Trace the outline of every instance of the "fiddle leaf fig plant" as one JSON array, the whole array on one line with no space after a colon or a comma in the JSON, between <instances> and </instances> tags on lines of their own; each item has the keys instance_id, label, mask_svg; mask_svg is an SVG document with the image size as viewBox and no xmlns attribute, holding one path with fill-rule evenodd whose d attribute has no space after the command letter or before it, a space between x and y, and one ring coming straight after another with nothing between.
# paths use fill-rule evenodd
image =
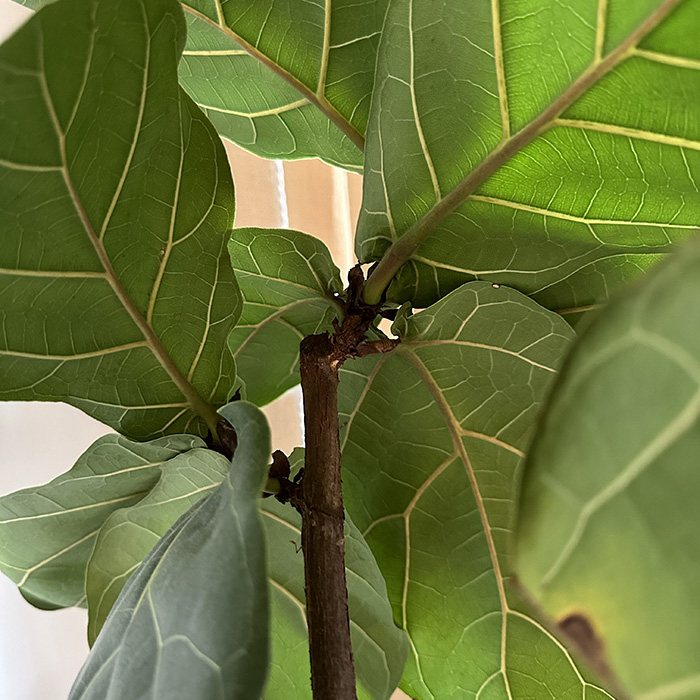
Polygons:
<instances>
[{"instance_id":1,"label":"fiddle leaf fig plant","mask_svg":"<svg viewBox=\"0 0 700 700\"><path fill-rule=\"evenodd\" d=\"M399 688L415 700L694 700L700 698L697 516L700 349L698 240L686 242L700 223L700 7L697 0L576 0L570 4L517 0L25 0L36 13L0 49L0 399L68 402L114 429L51 482L0 497L0 569L37 608L86 607L90 651L69 700L388 700ZM221 137L267 158L318 158L364 177L363 201L355 238L358 265L341 272L323 242L301 231L235 227L234 185ZM303 394L304 446L287 455L275 449L261 408L300 383Z\"/></svg>"}]
</instances>

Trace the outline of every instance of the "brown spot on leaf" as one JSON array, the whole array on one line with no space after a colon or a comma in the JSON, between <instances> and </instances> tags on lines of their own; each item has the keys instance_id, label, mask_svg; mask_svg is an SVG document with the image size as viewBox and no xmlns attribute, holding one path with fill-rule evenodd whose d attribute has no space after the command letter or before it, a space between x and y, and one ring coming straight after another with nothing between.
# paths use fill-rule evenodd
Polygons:
<instances>
[{"instance_id":1,"label":"brown spot on leaf","mask_svg":"<svg viewBox=\"0 0 700 700\"><path fill-rule=\"evenodd\" d=\"M564 636L570 640L586 658L595 671L605 678L612 676L605 657L604 645L589 619L581 613L572 613L558 621L557 626Z\"/></svg>"}]
</instances>

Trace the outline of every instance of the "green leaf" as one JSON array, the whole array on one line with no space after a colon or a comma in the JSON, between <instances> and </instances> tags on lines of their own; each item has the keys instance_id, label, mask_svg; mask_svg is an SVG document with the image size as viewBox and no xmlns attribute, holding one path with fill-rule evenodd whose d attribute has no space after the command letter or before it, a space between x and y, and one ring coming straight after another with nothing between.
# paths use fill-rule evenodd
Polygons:
<instances>
[{"instance_id":1,"label":"green leaf","mask_svg":"<svg viewBox=\"0 0 700 700\"><path fill-rule=\"evenodd\" d=\"M218 453L204 449L193 449L171 459L161 467L159 480L146 495L134 505L118 509L108 517L98 532L87 567L85 586L89 613L88 628L88 641L93 644L118 596L129 577L175 521L222 482L228 472L229 462Z\"/></svg>"},{"instance_id":2,"label":"green leaf","mask_svg":"<svg viewBox=\"0 0 700 700\"><path fill-rule=\"evenodd\" d=\"M282 77L246 51L229 36L195 15L188 14L188 40L180 66L180 83L204 111L221 135L256 154L268 158L298 159L318 156L330 164L358 172L362 170L362 151L321 111Z\"/></svg>"},{"instance_id":3,"label":"green leaf","mask_svg":"<svg viewBox=\"0 0 700 700\"><path fill-rule=\"evenodd\" d=\"M250 700L260 697L267 677L269 650L269 618L266 576L265 543L258 503L270 459L270 433L264 417L253 405L239 402L226 406L221 413L235 427L239 441L229 474L217 490L185 513L154 548L124 588L71 691L70 700L141 698L153 700Z\"/></svg>"},{"instance_id":4,"label":"green leaf","mask_svg":"<svg viewBox=\"0 0 700 700\"><path fill-rule=\"evenodd\" d=\"M135 505L115 511L106 521L99 532L87 570L87 599L90 617L87 633L92 644L119 594L136 568L173 523L225 477L229 463L221 454L193 448L183 455L174 457L162 467L160 479L147 495ZM299 550L301 520L295 509L266 498L260 505L269 553L268 578L271 588L271 621L272 657L270 677L265 696L266 700L278 698L310 698L308 647L304 594L303 556ZM362 697L383 700L389 697L401 678L408 650L405 634L395 626L385 584L374 557L357 529L348 517L347 524L347 571L354 653L358 676L358 691ZM295 471L303 464L303 450L297 448L289 459Z\"/></svg>"},{"instance_id":5,"label":"green leaf","mask_svg":"<svg viewBox=\"0 0 700 700\"><path fill-rule=\"evenodd\" d=\"M402 341L392 353L347 362L341 374L340 401L346 505L382 567L396 619L409 635L412 653L401 686L411 697L426 700L466 696L493 699L554 697L558 700L579 700L590 688L564 649L524 608L505 586L511 569L508 542L514 522L514 504L523 457L536 417L573 333L565 321L513 290L476 281L463 286L429 308L409 318L403 312L394 326Z\"/></svg>"},{"instance_id":6,"label":"green leaf","mask_svg":"<svg viewBox=\"0 0 700 700\"><path fill-rule=\"evenodd\" d=\"M633 698L652 700L699 697L700 662L696 653L700 642L700 610L697 603L700 569L699 521L697 502L700 441L700 337L695 320L700 316L700 243L695 239L650 273L647 279L616 297L589 327L576 345L555 388L526 469L517 540L518 574L524 586L552 619L559 621L574 613L584 618L602 644L607 663Z\"/></svg>"},{"instance_id":7,"label":"green leaf","mask_svg":"<svg viewBox=\"0 0 700 700\"><path fill-rule=\"evenodd\" d=\"M270 678L265 695L266 700L310 700L311 696L305 604L303 555L299 548L301 541L301 517L292 507L282 505L272 499L267 499L262 506L269 550L269 577L271 586L272 630L272 662ZM399 683L408 653L408 644L405 635L394 623L385 583L376 561L366 542L350 518L346 516L346 569L353 650L360 699L387 700ZM303 450L297 448L290 459L291 463L303 464Z\"/></svg>"},{"instance_id":8,"label":"green leaf","mask_svg":"<svg viewBox=\"0 0 700 700\"><path fill-rule=\"evenodd\" d=\"M655 263L664 258L666 254L640 255L621 255L602 260L584 269L559 283L554 285L547 290L547 305L560 313L567 322L578 330L582 321L587 322L594 316L594 312L604 305L599 302L587 303L580 306L567 306L572 300L577 298L578 290L585 288L587 301L607 299L612 289L620 287L642 275Z\"/></svg>"},{"instance_id":9,"label":"green leaf","mask_svg":"<svg viewBox=\"0 0 700 700\"><path fill-rule=\"evenodd\" d=\"M696 38L700 25L696 4L685 0L646 0L638 2L537 3L531 0L419 2L396 0L390 5L378 54L376 83L367 138L364 197L355 250L364 263L388 256L371 280L365 297L374 303L399 267L388 298L424 306L470 279L482 278L516 287L551 309L571 310L601 303L618 277L629 278L697 226L700 210L700 66Z\"/></svg>"},{"instance_id":10,"label":"green leaf","mask_svg":"<svg viewBox=\"0 0 700 700\"><path fill-rule=\"evenodd\" d=\"M85 605L85 578L87 564L100 529L114 512L136 504L157 485L163 468L170 460L189 459L191 455L203 452L204 443L195 436L170 436L141 444L116 435L108 435L96 441L79 459L71 470L43 486L25 489L0 498L0 570L15 582L24 596L35 605L45 608Z\"/></svg>"},{"instance_id":11,"label":"green leaf","mask_svg":"<svg viewBox=\"0 0 700 700\"><path fill-rule=\"evenodd\" d=\"M264 405L300 382L298 367L299 343L304 336L332 330L331 321L342 313L340 305L333 296L343 290L339 273L326 246L314 237L294 230L242 228L235 229L229 245L229 251L244 301L240 320L229 336L229 346L235 358L239 377L245 386L245 397L258 405Z\"/></svg>"},{"instance_id":12,"label":"green leaf","mask_svg":"<svg viewBox=\"0 0 700 700\"><path fill-rule=\"evenodd\" d=\"M0 251L0 308L4 309L3 335L0 341L0 400L65 400L130 437L142 439L167 433L190 432L203 435L217 423L214 407L225 402L234 379L234 365L224 345L241 303L225 248L233 213L233 188L225 152L213 128L177 84L177 60L185 39L185 24L179 6L171 0L62 0L41 10L0 49L0 183L0 219L4 239Z\"/></svg>"},{"instance_id":13,"label":"green leaf","mask_svg":"<svg viewBox=\"0 0 700 700\"><path fill-rule=\"evenodd\" d=\"M205 112L221 135L262 157L292 159L318 157L331 164L353 171L362 172L364 141L374 74L377 47L388 0L336 1L325 5L298 0L283 3L279 0L222 2L215 0L194 0L182 3L187 12L188 38L180 68L180 83ZM52 0L18 0L22 4L37 10Z\"/></svg>"},{"instance_id":14,"label":"green leaf","mask_svg":"<svg viewBox=\"0 0 700 700\"><path fill-rule=\"evenodd\" d=\"M182 4L189 12L218 30L227 40L225 45L203 29L197 29L194 51L244 50L267 66L268 75L264 76L256 65L245 57L213 55L197 66L194 62L184 82L199 104L229 109L240 114L227 116L223 111L217 123L223 134L253 151L265 155L271 148L280 157L303 157L310 154L319 156L331 163L354 169L362 166L362 152L372 90L377 47L388 0L377 0L309 2L305 0L189 0ZM237 76L236 86L222 82L218 76ZM213 69L217 78L210 86L202 78L206 74L208 80ZM281 87L282 79L292 86L296 95ZM271 110L279 110L276 115L264 115ZM203 60L207 54L192 56Z\"/></svg>"}]
</instances>

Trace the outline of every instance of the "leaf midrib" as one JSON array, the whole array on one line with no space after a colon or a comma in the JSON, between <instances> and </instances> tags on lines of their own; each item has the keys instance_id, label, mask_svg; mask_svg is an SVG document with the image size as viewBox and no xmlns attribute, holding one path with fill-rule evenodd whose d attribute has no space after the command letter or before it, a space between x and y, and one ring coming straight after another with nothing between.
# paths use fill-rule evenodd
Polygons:
<instances>
[{"instance_id":1,"label":"leaf midrib","mask_svg":"<svg viewBox=\"0 0 700 700\"><path fill-rule=\"evenodd\" d=\"M521 618L536 627L550 639L565 655L583 688L591 687L601 691L608 695L602 688L586 681L566 648L542 625L529 615L511 607L507 599L504 581L490 524L476 476L461 438L463 430L442 392L427 368L416 354L407 345L396 349L406 356L427 387L444 416L448 429L452 436L455 450L426 482L432 482L440 472L456 459L461 459L465 466L483 526L496 578L503 622L501 633L501 662L499 670L495 675L502 675L508 699L512 700L507 664L507 622L510 615ZM491 676L486 682L491 681ZM421 488L425 489L425 483Z\"/></svg>"},{"instance_id":2,"label":"leaf midrib","mask_svg":"<svg viewBox=\"0 0 700 700\"><path fill-rule=\"evenodd\" d=\"M541 625L531 617L511 607L507 599L504 581L488 516L476 476L461 438L470 432L462 428L434 378L414 350L432 343L408 338L394 352L400 354L408 360L428 390L442 414L453 441L453 450L419 487L405 510L377 519L363 532L364 537L378 523L391 519L404 519L405 527L410 530L409 518L419 499L441 473L458 459L463 462L471 485L484 531L498 589L501 610L492 612L500 615L503 620L501 631L501 661L498 671L486 681L500 675L503 679L508 697L511 698L507 668L507 617L511 615L522 618L537 627L563 651L583 687L599 688L585 681L566 649ZM420 655L415 646L407 624L406 612L406 595L409 578L410 556L408 547L402 606L404 612L403 627L409 638L421 681L427 687L420 668ZM383 356L370 373L352 417L359 410L381 366L392 353ZM501 448L514 452L522 458L522 452L507 444L499 444ZM345 442L349 436L351 420L347 427ZM528 359L513 352L521 360L528 363ZM500 349L494 346L486 349L495 350ZM553 372L550 367L539 366Z\"/></svg>"},{"instance_id":3,"label":"leaf midrib","mask_svg":"<svg viewBox=\"0 0 700 700\"><path fill-rule=\"evenodd\" d=\"M460 434L461 427L443 394L432 375L415 352L409 350L403 352L432 395L445 420L453 441L455 457L460 458L464 465L473 493L484 532L495 577L501 609L502 619L500 647L500 671L502 675L509 700L512 700L506 664L507 652L507 615L511 610L506 597L505 586L497 551L488 516L478 481Z\"/></svg>"},{"instance_id":4,"label":"leaf midrib","mask_svg":"<svg viewBox=\"0 0 700 700\"><path fill-rule=\"evenodd\" d=\"M604 58L595 57L592 63L566 90L532 121L509 138L502 139L498 146L448 193L388 248L365 286L364 300L369 304L375 304L379 302L384 291L401 266L408 261L434 228L461 205L490 177L509 160L555 124L557 118L585 92L626 58L634 52L635 46L678 6L684 0L664 0L629 36Z\"/></svg>"},{"instance_id":5,"label":"leaf midrib","mask_svg":"<svg viewBox=\"0 0 700 700\"><path fill-rule=\"evenodd\" d=\"M67 189L86 233L104 269L106 278L117 297L143 335L151 351L195 412L203 418L214 436L219 418L213 407L203 399L176 366L159 337L138 309L124 288L113 267L102 240L126 177L140 133L141 118L138 120L134 138L124 170L102 227L100 234L96 232L83 205L69 169L66 148L66 131L61 127L48 86L42 52L39 53L41 63L38 75L44 101L58 139L61 159L61 173ZM146 59L143 80L145 86L148 77L150 64L150 34L147 40ZM72 127L72 120L77 112L82 95L82 90L77 99L68 128ZM140 113L143 112L147 92L145 88L141 94ZM84 88L92 59L92 53L86 65Z\"/></svg>"}]
</instances>

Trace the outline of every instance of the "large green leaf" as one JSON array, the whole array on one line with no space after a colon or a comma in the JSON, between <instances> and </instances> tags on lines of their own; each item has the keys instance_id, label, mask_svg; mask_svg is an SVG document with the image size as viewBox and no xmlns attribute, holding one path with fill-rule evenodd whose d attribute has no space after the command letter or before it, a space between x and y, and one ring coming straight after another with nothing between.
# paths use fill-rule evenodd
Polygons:
<instances>
[{"instance_id":1,"label":"large green leaf","mask_svg":"<svg viewBox=\"0 0 700 700\"><path fill-rule=\"evenodd\" d=\"M193 0L182 4L188 12L188 38L180 68L180 83L206 113L222 135L252 152L265 157L294 159L318 156L331 164L355 171L362 171L364 140L373 81L377 47L388 0L336 0L332 3L310 3L305 0L251 0L231 2L212 0ZM17 0L21 4L37 9L54 0Z\"/></svg>"},{"instance_id":2,"label":"large green leaf","mask_svg":"<svg viewBox=\"0 0 700 700\"><path fill-rule=\"evenodd\" d=\"M156 486L163 470L168 468L169 461L188 460L199 454L214 454L204 450L202 440L194 436L169 436L141 444L116 435L108 435L95 442L79 459L72 469L45 485L16 492L0 498L0 570L12 579L26 598L39 607L54 608L85 604L85 578L87 564L100 529L114 512L138 503Z\"/></svg>"},{"instance_id":3,"label":"large green leaf","mask_svg":"<svg viewBox=\"0 0 700 700\"><path fill-rule=\"evenodd\" d=\"M544 697L577 700L593 693L562 646L524 609L506 587L510 567L508 541L514 522L514 503L523 456L539 409L573 333L561 318L513 290L476 281L463 286L433 306L394 325L402 340L393 352L347 363L341 375L340 408L344 428L343 447L344 482L347 509L373 549L385 577L396 620L409 634L412 652L401 687L419 700L470 697L521 700Z\"/></svg>"},{"instance_id":4,"label":"large green leaf","mask_svg":"<svg viewBox=\"0 0 700 700\"><path fill-rule=\"evenodd\" d=\"M235 229L229 245L229 251L244 301L240 320L229 336L229 346L235 358L240 379L245 386L245 397L258 405L266 404L300 381L298 369L299 343L303 337L326 330L332 331L331 320L342 313L340 305L334 298L343 289L339 273L326 246L316 238L294 230L242 228Z\"/></svg>"},{"instance_id":5,"label":"large green leaf","mask_svg":"<svg viewBox=\"0 0 700 700\"><path fill-rule=\"evenodd\" d=\"M377 47L388 0L341 0L318 2L303 0L188 0L182 5L202 22L207 22L221 34L219 39L194 23L195 35L188 48L195 52L187 62L188 72L183 72L183 83L198 102L210 112L214 106L220 114L216 121L221 133L256 153L281 157L300 157L318 155L331 163L354 169L362 166L362 151L373 82ZM265 74L246 56L229 53L242 49L268 67Z\"/></svg>"},{"instance_id":6,"label":"large green leaf","mask_svg":"<svg viewBox=\"0 0 700 700\"><path fill-rule=\"evenodd\" d=\"M185 22L175 0L62 0L41 10L0 49L0 218L3 239L0 248L0 306L3 310L3 332L0 341L0 399L65 400L131 437L142 439L165 433L186 432L204 434L216 424L215 406L224 402L233 382L234 366L224 344L241 301L225 249L233 213L233 189L225 152L212 126L177 84L177 61L185 39Z\"/></svg>"},{"instance_id":7,"label":"large green leaf","mask_svg":"<svg viewBox=\"0 0 700 700\"><path fill-rule=\"evenodd\" d=\"M120 508L108 517L98 532L88 564L84 583L89 613L88 640L92 644L128 578L176 520L223 481L230 465L224 457L210 450L194 449L171 459L160 469L160 479L146 495L134 505Z\"/></svg>"},{"instance_id":8,"label":"large green leaf","mask_svg":"<svg viewBox=\"0 0 700 700\"><path fill-rule=\"evenodd\" d=\"M518 536L518 573L524 585L552 619L559 621L573 614L584 618L602 645L608 665L634 698L649 700L700 699L700 612L697 595L700 584L700 551L698 506L700 438L700 337L696 320L700 317L700 242L694 240L653 271L646 280L614 299L579 340L557 384L526 469Z\"/></svg>"},{"instance_id":9,"label":"large green leaf","mask_svg":"<svg viewBox=\"0 0 700 700\"><path fill-rule=\"evenodd\" d=\"M250 54L226 34L195 15L188 14L188 40L180 66L180 83L198 103L221 134L250 151L262 157L292 159L318 156L331 164L355 171L362 170L362 151L319 109L276 72Z\"/></svg>"},{"instance_id":10,"label":"large green leaf","mask_svg":"<svg viewBox=\"0 0 700 700\"><path fill-rule=\"evenodd\" d=\"M270 457L270 432L264 417L253 405L238 401L222 410L238 433L238 444L229 475L215 491L180 518L150 553L125 586L72 689L69 700L122 700L127 697L156 700L252 700L261 696L268 672L269 642L268 586L266 580L265 541L258 504Z\"/></svg>"},{"instance_id":11,"label":"large green leaf","mask_svg":"<svg viewBox=\"0 0 700 700\"><path fill-rule=\"evenodd\" d=\"M607 298L608 287L619 278L629 278L697 225L700 216L700 54L697 47L700 17L696 0L641 0L637 2L582 0L573 4L527 0L426 0L394 0L389 9L378 56L376 82L367 141L363 210L358 228L357 251L362 261L378 260L393 246L390 257L380 268L368 300L374 301L391 275L406 259L389 291L390 299L425 305L470 279L483 278L516 287L554 310L587 307Z\"/></svg>"}]
</instances>

